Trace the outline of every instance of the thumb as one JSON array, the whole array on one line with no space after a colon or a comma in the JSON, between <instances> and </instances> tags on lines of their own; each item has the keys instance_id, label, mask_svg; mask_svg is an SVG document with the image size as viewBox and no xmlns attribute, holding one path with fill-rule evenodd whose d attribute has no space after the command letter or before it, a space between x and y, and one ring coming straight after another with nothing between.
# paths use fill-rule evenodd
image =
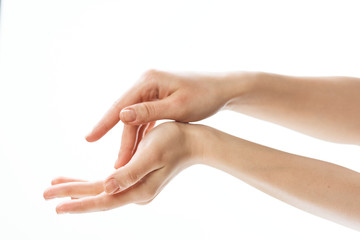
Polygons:
<instances>
[{"instance_id":1,"label":"thumb","mask_svg":"<svg viewBox=\"0 0 360 240\"><path fill-rule=\"evenodd\" d=\"M151 161L151 155L146 157L142 154L138 154L141 152L136 152L132 159L129 163L122 167L117 170L107 178L104 182L104 189L106 193L111 194L115 194L128 188L132 186L138 182L149 173L159 168L159 164L156 164L156 161Z\"/></svg>"},{"instance_id":2,"label":"thumb","mask_svg":"<svg viewBox=\"0 0 360 240\"><path fill-rule=\"evenodd\" d=\"M137 125L145 124L154 121L164 119L170 119L174 118L175 114L174 108L169 106L174 105L170 98L165 98L167 99L139 103L125 108L120 112L120 120L126 124ZM177 119L172 119L175 120Z\"/></svg>"}]
</instances>

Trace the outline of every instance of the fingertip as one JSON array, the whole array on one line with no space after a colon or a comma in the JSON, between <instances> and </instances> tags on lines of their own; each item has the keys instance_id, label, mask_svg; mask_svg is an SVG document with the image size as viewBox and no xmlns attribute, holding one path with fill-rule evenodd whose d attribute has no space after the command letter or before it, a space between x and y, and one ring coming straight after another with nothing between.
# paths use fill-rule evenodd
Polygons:
<instances>
[{"instance_id":1,"label":"fingertip","mask_svg":"<svg viewBox=\"0 0 360 240\"><path fill-rule=\"evenodd\" d=\"M118 169L118 160L119 162L118 158L117 158L114 164L114 168L117 169Z\"/></svg>"},{"instance_id":2,"label":"fingertip","mask_svg":"<svg viewBox=\"0 0 360 240\"><path fill-rule=\"evenodd\" d=\"M43 193L43 197L45 200L49 200L53 198L55 197L53 196L52 196L50 191L48 190L50 189L46 189Z\"/></svg>"},{"instance_id":3,"label":"fingertip","mask_svg":"<svg viewBox=\"0 0 360 240\"><path fill-rule=\"evenodd\" d=\"M93 142L97 140L98 139L94 138L95 137L91 134L89 134L85 136L85 140L88 142Z\"/></svg>"},{"instance_id":4,"label":"fingertip","mask_svg":"<svg viewBox=\"0 0 360 240\"><path fill-rule=\"evenodd\" d=\"M119 158L118 158L115 163L114 166L114 167L116 170L120 168L121 166L122 168L122 164Z\"/></svg>"},{"instance_id":5,"label":"fingertip","mask_svg":"<svg viewBox=\"0 0 360 240\"><path fill-rule=\"evenodd\" d=\"M60 177L57 177L53 179L52 178L51 185L56 185L62 182L64 178L65 177L58 176Z\"/></svg>"},{"instance_id":6,"label":"fingertip","mask_svg":"<svg viewBox=\"0 0 360 240\"><path fill-rule=\"evenodd\" d=\"M135 109L129 107L120 111L119 117L122 122L127 124L135 122L137 118L137 115Z\"/></svg>"},{"instance_id":7,"label":"fingertip","mask_svg":"<svg viewBox=\"0 0 360 240\"><path fill-rule=\"evenodd\" d=\"M43 194L43 198L46 200L47 200L46 193L44 190Z\"/></svg>"},{"instance_id":8,"label":"fingertip","mask_svg":"<svg viewBox=\"0 0 360 240\"><path fill-rule=\"evenodd\" d=\"M114 165L114 169L117 170L119 167L117 163L117 161Z\"/></svg>"},{"instance_id":9,"label":"fingertip","mask_svg":"<svg viewBox=\"0 0 360 240\"><path fill-rule=\"evenodd\" d=\"M59 204L56 208L56 213L58 214L62 214L66 213L64 206L64 204Z\"/></svg>"},{"instance_id":10,"label":"fingertip","mask_svg":"<svg viewBox=\"0 0 360 240\"><path fill-rule=\"evenodd\" d=\"M89 142L93 142L98 140L108 131L104 132L104 130L98 127L94 127L94 129L89 132L85 137L85 140Z\"/></svg>"}]
</instances>

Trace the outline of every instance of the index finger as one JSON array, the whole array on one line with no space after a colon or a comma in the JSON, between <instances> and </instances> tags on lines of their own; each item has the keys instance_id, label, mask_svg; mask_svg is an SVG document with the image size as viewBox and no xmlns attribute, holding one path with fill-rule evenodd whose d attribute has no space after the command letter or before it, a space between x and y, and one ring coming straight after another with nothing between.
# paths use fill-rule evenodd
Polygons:
<instances>
[{"instance_id":1,"label":"index finger","mask_svg":"<svg viewBox=\"0 0 360 240\"><path fill-rule=\"evenodd\" d=\"M91 132L86 136L86 140L89 142L97 141L99 139L103 136L119 122L120 118L119 114L122 109L128 106L139 102L140 98L139 94L137 89L133 87L128 91L111 106L111 107L105 114L102 118L95 126Z\"/></svg>"}]
</instances>

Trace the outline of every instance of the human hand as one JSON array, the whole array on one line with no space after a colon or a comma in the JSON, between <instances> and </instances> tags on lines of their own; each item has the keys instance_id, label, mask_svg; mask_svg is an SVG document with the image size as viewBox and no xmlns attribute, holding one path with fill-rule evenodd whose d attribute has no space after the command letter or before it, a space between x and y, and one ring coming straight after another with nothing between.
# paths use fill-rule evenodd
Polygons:
<instances>
[{"instance_id":1,"label":"human hand","mask_svg":"<svg viewBox=\"0 0 360 240\"><path fill-rule=\"evenodd\" d=\"M166 119L170 119L182 122L191 122L201 120L212 115L222 108L232 97L235 89L237 94L246 89L245 81L239 81L245 85L233 84L237 82L233 75L226 74L211 75L187 74L177 74L154 70L150 70L145 73L135 85L118 100L113 105L85 139L90 142L98 140L110 130L120 120L126 124L123 131L120 150L115 165L115 169L123 166L129 161L136 151L137 146L143 137L155 124L155 120ZM243 74L246 79L245 73L239 73L236 78Z\"/></svg>"},{"instance_id":2,"label":"human hand","mask_svg":"<svg viewBox=\"0 0 360 240\"><path fill-rule=\"evenodd\" d=\"M129 163L117 170L104 181L88 182L81 180L66 178L57 178L52 181L52 186L44 192L44 198L49 199L61 197L70 197L74 199L60 204L56 209L58 213L78 213L107 210L131 203L144 204L149 203L163 188L168 182L182 170L187 167L197 163L201 160L203 151L202 147L205 141L204 134L200 134L200 126L173 122L170 122L161 124L148 133L140 143L136 152Z\"/></svg>"}]
</instances>

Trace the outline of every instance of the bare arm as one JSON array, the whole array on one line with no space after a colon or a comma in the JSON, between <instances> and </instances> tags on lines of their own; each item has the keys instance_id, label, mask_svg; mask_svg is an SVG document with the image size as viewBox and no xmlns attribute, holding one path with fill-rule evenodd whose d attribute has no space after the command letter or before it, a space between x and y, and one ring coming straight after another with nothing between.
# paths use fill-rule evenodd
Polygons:
<instances>
[{"instance_id":1,"label":"bare arm","mask_svg":"<svg viewBox=\"0 0 360 240\"><path fill-rule=\"evenodd\" d=\"M335 142L351 144L360 144L360 79L348 77L295 77L264 73L255 73L256 77L246 80L241 72L227 75L229 85L236 86L230 89L231 93L226 108L231 109L261 119L279 124L315 137ZM251 81L249 88L244 92L242 81Z\"/></svg>"},{"instance_id":2,"label":"bare arm","mask_svg":"<svg viewBox=\"0 0 360 240\"><path fill-rule=\"evenodd\" d=\"M201 120L224 108L276 123L312 136L335 142L355 144L360 144L360 111L358 107L360 103L360 79L347 77L294 77L258 72L238 72L213 74L175 73L153 70L144 73L140 79L133 87L117 100L86 138L89 142L95 141L99 139L121 120L125 123L118 159L115 164L115 169L123 166L130 160L142 138L142 133L152 130L156 120L165 119L170 119L183 122L193 122Z\"/></svg>"},{"instance_id":3,"label":"bare arm","mask_svg":"<svg viewBox=\"0 0 360 240\"><path fill-rule=\"evenodd\" d=\"M203 139L208 139L207 144L202 152L204 153L202 163L209 165L227 172L266 193L296 207L313 214L355 229L360 230L360 173L354 171L334 164L323 161L295 155L266 147L211 129L211 130L203 132L207 136Z\"/></svg>"},{"instance_id":4,"label":"bare arm","mask_svg":"<svg viewBox=\"0 0 360 240\"><path fill-rule=\"evenodd\" d=\"M318 160L299 156L262 146L224 133L206 126L177 123L165 123L156 127L147 134L141 142L133 158L128 164L114 172L103 182L80 182L70 179L62 179L54 181L55 185L46 190L44 194L45 199L70 196L80 198L62 203L57 208L57 213L77 213L106 210L130 203L148 203L155 198L165 185L182 170L194 164L205 164L219 169L229 173L264 192L285 202L303 210L355 229L360 230L360 178L360 174L344 167Z\"/></svg>"}]
</instances>

